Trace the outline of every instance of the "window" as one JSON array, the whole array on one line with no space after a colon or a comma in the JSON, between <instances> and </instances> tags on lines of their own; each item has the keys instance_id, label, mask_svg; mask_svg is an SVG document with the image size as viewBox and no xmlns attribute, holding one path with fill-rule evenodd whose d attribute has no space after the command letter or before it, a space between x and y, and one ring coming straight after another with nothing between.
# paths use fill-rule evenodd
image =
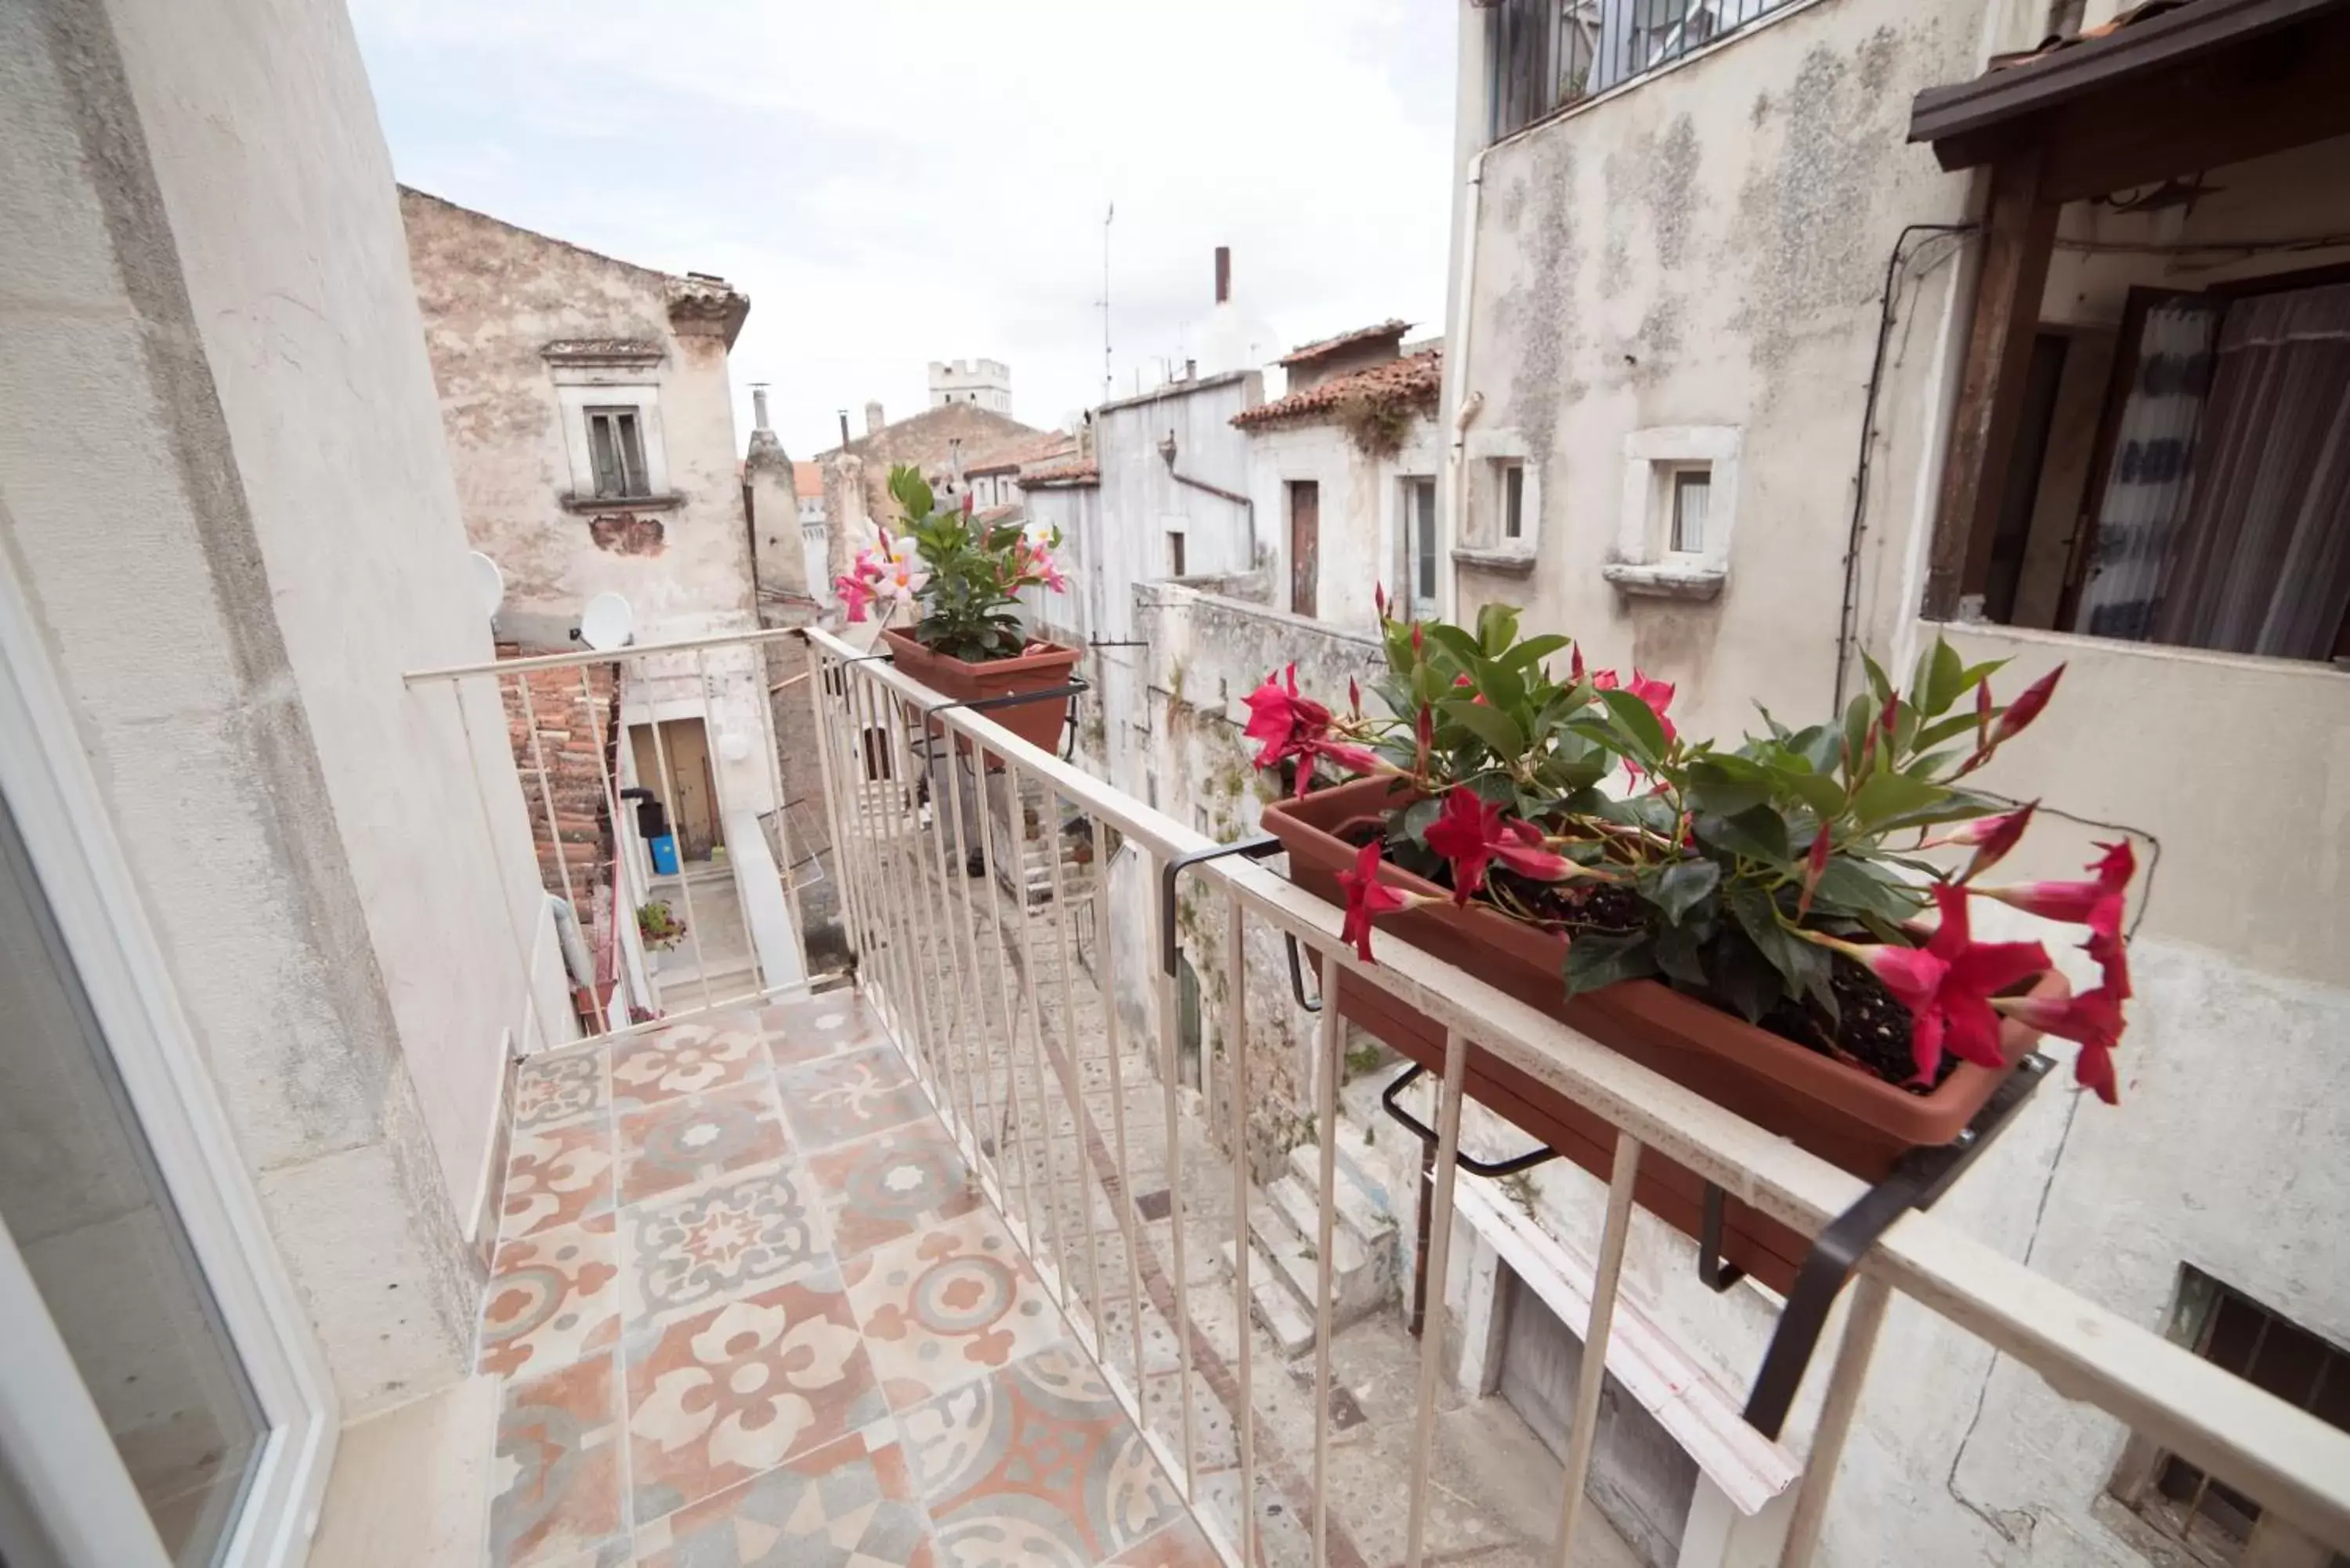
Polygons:
<instances>
[{"instance_id":1,"label":"window","mask_svg":"<svg viewBox=\"0 0 2350 1568\"><path fill-rule=\"evenodd\" d=\"M1705 548L1706 516L1711 487L1710 468L1682 468L1673 472L1669 549L1674 554L1702 555Z\"/></svg>"},{"instance_id":2,"label":"window","mask_svg":"<svg viewBox=\"0 0 2350 1568\"><path fill-rule=\"evenodd\" d=\"M2350 408L2337 393L2350 354L2350 285L2276 278L2197 292L2133 288L2108 359L2092 335L2042 332L2000 392L2016 406L2014 445L2001 483L1986 481L1965 518L1960 615L2106 638L2286 659L2325 660L2350 655L2350 490L2340 483L2339 453L2350 437Z\"/></svg>"},{"instance_id":3,"label":"window","mask_svg":"<svg viewBox=\"0 0 2350 1568\"><path fill-rule=\"evenodd\" d=\"M593 469L594 494L599 498L647 497L650 491L638 409L631 407L590 407L585 410Z\"/></svg>"},{"instance_id":4,"label":"window","mask_svg":"<svg viewBox=\"0 0 2350 1568\"><path fill-rule=\"evenodd\" d=\"M1168 556L1170 576L1180 577L1186 575L1186 536L1182 531L1169 531L1167 535Z\"/></svg>"},{"instance_id":5,"label":"window","mask_svg":"<svg viewBox=\"0 0 2350 1568\"><path fill-rule=\"evenodd\" d=\"M1519 540L1524 536L1524 466L1519 463L1508 463L1502 468L1502 535L1505 540Z\"/></svg>"},{"instance_id":6,"label":"window","mask_svg":"<svg viewBox=\"0 0 2350 1568\"><path fill-rule=\"evenodd\" d=\"M1791 0L1488 0L1488 57L1496 62L1488 134L1497 140L1565 107L1668 64L1685 54L1785 6Z\"/></svg>"},{"instance_id":7,"label":"window","mask_svg":"<svg viewBox=\"0 0 2350 1568\"><path fill-rule=\"evenodd\" d=\"M2330 1344L2200 1270L2183 1264L2168 1335L2199 1356L2339 1428L2350 1429L2350 1352ZM2262 1504L2185 1459L2141 1440L2131 1444L2112 1489L2116 1496L2162 1537L2184 1546L2196 1563L2241 1568L2343 1568L2350 1558L2321 1555L2323 1548L2278 1521L2264 1518Z\"/></svg>"},{"instance_id":8,"label":"window","mask_svg":"<svg viewBox=\"0 0 2350 1568\"><path fill-rule=\"evenodd\" d=\"M1412 478L1404 480L1404 529L1409 610L1415 618L1431 618L1437 614L1438 573L1437 552L1436 482L1431 478Z\"/></svg>"},{"instance_id":9,"label":"window","mask_svg":"<svg viewBox=\"0 0 2350 1568\"><path fill-rule=\"evenodd\" d=\"M1731 555L1742 434L1738 427L1655 427L1630 432L1625 439L1625 467L1616 542L1603 568L1603 576L1627 595L1704 599L1717 597L1726 579Z\"/></svg>"}]
</instances>

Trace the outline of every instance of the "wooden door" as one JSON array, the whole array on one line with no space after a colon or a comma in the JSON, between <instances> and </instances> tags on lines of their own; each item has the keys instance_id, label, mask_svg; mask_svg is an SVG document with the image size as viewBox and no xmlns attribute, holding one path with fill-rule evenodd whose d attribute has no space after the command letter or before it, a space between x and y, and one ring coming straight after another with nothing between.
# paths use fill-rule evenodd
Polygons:
<instances>
[{"instance_id":1,"label":"wooden door","mask_svg":"<svg viewBox=\"0 0 2350 1568\"><path fill-rule=\"evenodd\" d=\"M1290 517L1291 611L1301 616L1313 617L1317 614L1318 557L1318 481L1292 481L1288 485Z\"/></svg>"},{"instance_id":2,"label":"wooden door","mask_svg":"<svg viewBox=\"0 0 2350 1568\"><path fill-rule=\"evenodd\" d=\"M713 846L723 842L716 814L705 726L700 718L661 720L658 751L650 726L631 726L630 740L639 782L653 789L665 809L682 859L707 860ZM666 753L667 776L662 776L659 761Z\"/></svg>"}]
</instances>

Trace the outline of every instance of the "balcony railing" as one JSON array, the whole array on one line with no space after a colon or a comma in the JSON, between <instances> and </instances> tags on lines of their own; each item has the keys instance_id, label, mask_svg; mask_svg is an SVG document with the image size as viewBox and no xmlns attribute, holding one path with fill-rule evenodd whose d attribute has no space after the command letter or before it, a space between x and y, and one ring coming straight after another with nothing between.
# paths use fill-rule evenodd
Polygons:
<instances>
[{"instance_id":1,"label":"balcony railing","mask_svg":"<svg viewBox=\"0 0 2350 1568\"><path fill-rule=\"evenodd\" d=\"M1269 1075L1243 976L1253 945L1295 943L1303 982L1374 986L1440 1023L1446 1036L1423 1260L1430 1286L1402 1473L1401 1559L1417 1568L1426 1554L1455 1214L1493 1203L1455 1177L1471 1044L1603 1119L1617 1131L1596 1262L1578 1284L1583 1344L1555 1540L1561 1563L1584 1511L1637 1180L1644 1161L1668 1161L1812 1239L1867 1192L1862 1182L1461 971L1381 935L1372 966L1338 938L1338 911L1245 857L1193 858L1220 846L826 632L769 632L412 674L458 690L572 680L612 663L630 722L692 711L757 735L753 753L711 768L732 851L776 862L698 895L680 882L690 936L722 898L754 927L759 899L791 900L797 846L774 848L756 794L784 798L783 765L764 699L772 685L810 703L839 905L857 978L980 1185L1199 1522L1229 1563L1357 1562L1331 1487L1332 1326L1341 1301L1333 1236L1347 1219L1336 1159L1344 1048L1337 1007L1320 1010L1310 1047L1311 1211L1312 1405L1300 1420L1298 1386L1263 1367L1252 1318L1252 1117ZM1928 1215L1908 1212L1860 1254L1818 1397L1779 1562L1812 1563L1888 1303L1903 1295L2319 1541L2350 1542L2350 1437ZM556 826L556 867L580 905L598 876L613 883L616 920L646 891L633 814L608 771L595 784L617 830L608 864L573 856L541 713L515 747L534 815ZM1191 908L1180 935L1220 947L1226 979L1208 1050L1187 1069L1176 979L1159 965L1162 872L1177 862ZM801 961L762 953L745 978L719 986L703 961L658 1001L664 1023L797 991ZM764 659L780 639L805 637L805 679L768 680ZM518 959L543 996L555 959L552 929ZM607 760L626 751L591 715L611 711L588 691L589 748ZM480 732L497 708L482 702L467 731L481 755L510 742ZM758 711L729 704L730 683L754 682ZM653 763L671 777L666 738L654 730ZM1632 1314L1627 1348L1654 1336ZM587 1031L629 1024L612 1007Z\"/></svg>"},{"instance_id":2,"label":"balcony railing","mask_svg":"<svg viewBox=\"0 0 2350 1568\"><path fill-rule=\"evenodd\" d=\"M1491 139L1505 136L1555 111L1639 78L1794 2L1791 0L1498 0L1488 12L1488 57L1492 63Z\"/></svg>"}]
</instances>

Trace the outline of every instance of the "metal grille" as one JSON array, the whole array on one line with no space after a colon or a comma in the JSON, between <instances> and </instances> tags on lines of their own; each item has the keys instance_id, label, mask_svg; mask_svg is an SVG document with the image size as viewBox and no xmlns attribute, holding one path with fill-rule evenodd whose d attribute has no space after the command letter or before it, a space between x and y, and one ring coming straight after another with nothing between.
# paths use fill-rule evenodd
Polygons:
<instances>
[{"instance_id":1,"label":"metal grille","mask_svg":"<svg viewBox=\"0 0 2350 1568\"><path fill-rule=\"evenodd\" d=\"M1500 0L1489 10L1489 58L1493 61L1492 136L1497 139L1597 93L1630 81L1791 4L1794 0Z\"/></svg>"}]
</instances>

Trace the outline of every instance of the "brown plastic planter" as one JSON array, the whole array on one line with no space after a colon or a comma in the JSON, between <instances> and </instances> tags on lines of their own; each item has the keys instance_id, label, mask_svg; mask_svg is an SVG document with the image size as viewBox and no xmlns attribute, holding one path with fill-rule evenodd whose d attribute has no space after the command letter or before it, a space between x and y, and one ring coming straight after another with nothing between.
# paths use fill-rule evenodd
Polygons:
<instances>
[{"instance_id":1,"label":"brown plastic planter","mask_svg":"<svg viewBox=\"0 0 2350 1568\"><path fill-rule=\"evenodd\" d=\"M893 653L896 669L952 700L969 701L1050 690L1068 684L1081 650L1052 643L1030 644L1030 650L1014 659L974 663L933 652L899 629L885 629L882 634ZM1071 701L1066 699L1014 704L986 711L985 716L1045 752L1058 753Z\"/></svg>"},{"instance_id":2,"label":"brown plastic planter","mask_svg":"<svg viewBox=\"0 0 2350 1568\"><path fill-rule=\"evenodd\" d=\"M1625 981L1568 1001L1563 991L1566 938L1514 921L1481 904L1458 909L1448 902L1385 917L1379 929L1472 974L1626 1055L1866 1180L1881 1180L1904 1151L1951 1142L1987 1102L2006 1074L1963 1062L1931 1093L1918 1096L1649 981ZM1335 905L1345 902L1336 877L1359 853L1337 831L1357 819L1382 816L1404 790L1396 781L1368 778L1265 807L1263 824L1288 850L1293 881ZM1611 1168L1616 1133L1607 1121L1484 1051L1472 1049L1467 1067L1467 1094L1603 1180ZM1444 1029L1385 990L1341 977L1336 1002L1340 1013L1430 1070L1441 1071ZM1787 1226L1726 1199L1723 1255L1764 1283L1786 1291L1809 1243ZM1704 1183L1688 1169L1649 1150L1642 1159L1636 1196L1641 1205L1692 1237L1700 1232ZM2001 1035L2011 1064L2021 1059L2038 1035L2011 1020ZM1382 879L1401 890L1442 895L1438 886L1389 865ZM2070 988L2051 970L2033 987L2037 993L2061 995Z\"/></svg>"}]
</instances>

